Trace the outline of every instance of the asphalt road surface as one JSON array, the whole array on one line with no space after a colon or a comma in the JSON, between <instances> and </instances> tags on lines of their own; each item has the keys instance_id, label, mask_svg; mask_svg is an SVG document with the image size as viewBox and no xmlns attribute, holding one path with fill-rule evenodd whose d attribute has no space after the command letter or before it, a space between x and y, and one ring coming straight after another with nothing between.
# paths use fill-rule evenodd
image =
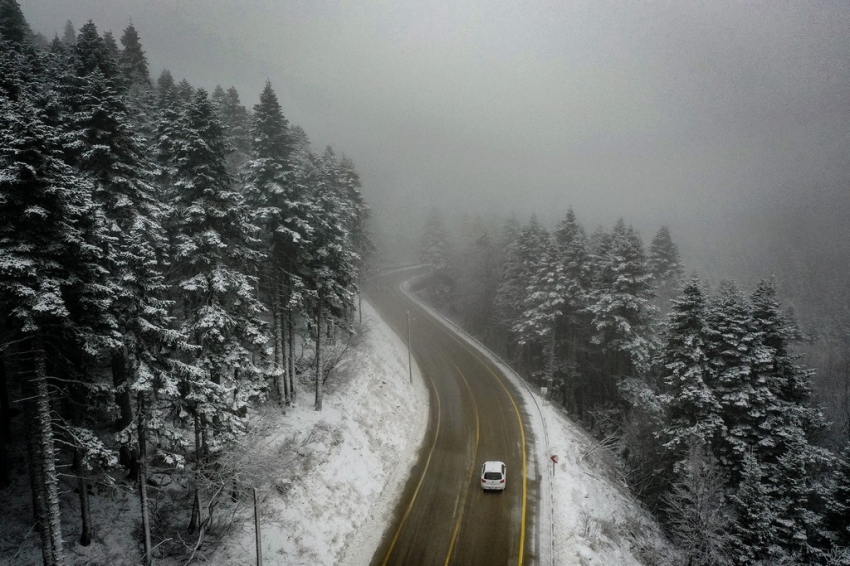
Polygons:
<instances>
[{"instance_id":1,"label":"asphalt road surface","mask_svg":"<svg viewBox=\"0 0 850 566\"><path fill-rule=\"evenodd\" d=\"M492 364L428 313L406 297L399 288L400 283L416 274L408 270L373 278L366 291L371 301L394 330L406 341L408 312L411 319L411 341L413 354L430 391L431 412L423 447L395 511L393 521L372 561L373 565L520 565L534 563L531 522L539 487L525 477L533 440L516 389ZM507 466L506 491L485 493L480 487L480 466L486 460L502 460Z\"/></svg>"}]
</instances>

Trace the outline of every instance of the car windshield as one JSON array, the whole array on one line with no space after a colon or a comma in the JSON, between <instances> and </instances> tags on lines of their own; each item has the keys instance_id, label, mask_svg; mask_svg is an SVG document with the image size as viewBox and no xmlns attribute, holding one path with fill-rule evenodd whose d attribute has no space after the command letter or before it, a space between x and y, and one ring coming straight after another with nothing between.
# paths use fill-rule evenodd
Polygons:
<instances>
[{"instance_id":1,"label":"car windshield","mask_svg":"<svg viewBox=\"0 0 850 566\"><path fill-rule=\"evenodd\" d=\"M486 472L484 475L484 479L489 480L498 480L502 478L502 474L499 472Z\"/></svg>"}]
</instances>

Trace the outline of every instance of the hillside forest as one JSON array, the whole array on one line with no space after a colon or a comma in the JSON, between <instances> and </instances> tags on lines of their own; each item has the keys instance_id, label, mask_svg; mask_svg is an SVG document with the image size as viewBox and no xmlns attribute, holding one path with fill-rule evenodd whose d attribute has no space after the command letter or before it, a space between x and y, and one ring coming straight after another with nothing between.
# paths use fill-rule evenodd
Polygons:
<instances>
[{"instance_id":1,"label":"hillside forest","mask_svg":"<svg viewBox=\"0 0 850 566\"><path fill-rule=\"evenodd\" d=\"M659 520L691 564L850 564L850 438L850 319L834 316L809 329L801 327L793 308L783 308L775 278L767 276L749 291L726 279L710 290L696 273L688 273L669 230L662 226L648 244L621 217L611 229L599 228L588 234L571 208L550 231L533 215L523 226L514 217L503 221L462 214L447 221L436 207L428 216L421 235L421 261L430 266L429 277L418 284L419 292L503 357L530 383L540 388L597 439L599 446L616 460L625 482ZM817 370L804 366L804 355L820 364Z\"/></svg>"},{"instance_id":2,"label":"hillside forest","mask_svg":"<svg viewBox=\"0 0 850 566\"><path fill-rule=\"evenodd\" d=\"M305 132L287 122L270 82L250 111L242 104L235 88L208 91L172 77L167 69L152 78L138 32L130 23L118 39L89 21L78 28L68 22L63 36L50 41L31 31L16 0L0 1L0 429L0 484L7 489L23 473L28 475L35 527L45 565L67 564L68 533L80 533L79 545L89 545L94 531L91 489L119 491L129 484L137 491L139 560L150 565L155 555L193 556L208 530L216 504L224 498L244 499L260 479L245 469L225 465L221 459L244 432L249 407L264 403L281 410L297 396L306 396L321 410L323 388L335 361L321 356L350 330L361 270L370 246L359 176L351 160L330 149L315 153ZM164 471L178 478L167 501L147 491L165 492L152 477ZM59 498L71 489L79 498L79 515L71 517Z\"/></svg>"}]
</instances>

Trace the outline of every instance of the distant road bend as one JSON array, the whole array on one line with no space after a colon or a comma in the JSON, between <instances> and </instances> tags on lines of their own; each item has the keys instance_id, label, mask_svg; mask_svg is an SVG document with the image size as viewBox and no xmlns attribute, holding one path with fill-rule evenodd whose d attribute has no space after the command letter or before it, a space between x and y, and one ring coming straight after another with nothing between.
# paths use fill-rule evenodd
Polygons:
<instances>
[{"instance_id":1,"label":"distant road bend","mask_svg":"<svg viewBox=\"0 0 850 566\"><path fill-rule=\"evenodd\" d=\"M534 563L535 558L529 534L539 486L528 479L528 459L532 441L527 419L514 386L497 368L443 324L404 295L400 288L402 282L416 275L417 271L403 270L373 278L366 291L373 304L398 335L407 340L407 312L412 320L412 350L430 392L431 408L425 442L394 514L393 521L372 561L373 565L521 565ZM501 460L507 464L507 489L503 492L483 492L480 488L479 466L486 460Z\"/></svg>"}]
</instances>

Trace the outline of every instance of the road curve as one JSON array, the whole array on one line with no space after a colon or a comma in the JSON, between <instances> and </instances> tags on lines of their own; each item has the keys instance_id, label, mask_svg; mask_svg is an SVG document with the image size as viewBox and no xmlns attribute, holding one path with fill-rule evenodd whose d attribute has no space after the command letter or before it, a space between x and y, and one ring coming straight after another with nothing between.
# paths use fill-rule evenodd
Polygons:
<instances>
[{"instance_id":1,"label":"road curve","mask_svg":"<svg viewBox=\"0 0 850 566\"><path fill-rule=\"evenodd\" d=\"M407 339L407 313L410 313L412 350L430 392L431 408L425 442L395 511L393 519L372 561L372 565L526 565L535 563L531 539L533 512L539 486L528 479L527 468L533 438L518 394L510 381L494 366L444 325L401 293L400 284L416 273L408 270L380 276L371 280L366 291L371 301L384 319L403 339ZM483 492L479 486L479 468L485 460L503 460L508 467L507 487L504 492Z\"/></svg>"}]
</instances>

